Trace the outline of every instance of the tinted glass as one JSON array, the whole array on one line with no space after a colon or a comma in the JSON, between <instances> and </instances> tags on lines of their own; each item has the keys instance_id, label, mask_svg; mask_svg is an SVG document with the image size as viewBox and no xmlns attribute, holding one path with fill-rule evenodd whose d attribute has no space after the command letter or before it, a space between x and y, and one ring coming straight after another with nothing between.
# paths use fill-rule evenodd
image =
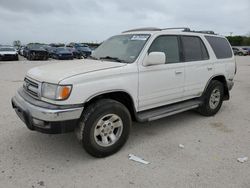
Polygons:
<instances>
[{"instance_id":1,"label":"tinted glass","mask_svg":"<svg viewBox=\"0 0 250 188\"><path fill-rule=\"evenodd\" d=\"M199 37L189 36L183 36L182 39L183 47L184 57L185 61L196 61L205 60L209 59L208 53L206 48L204 44L200 38Z\"/></svg>"},{"instance_id":2,"label":"tinted glass","mask_svg":"<svg viewBox=\"0 0 250 188\"><path fill-rule=\"evenodd\" d=\"M213 50L215 54L218 59L231 58L232 56L232 51L230 45L226 39L225 38L210 36L205 36L205 37L209 43Z\"/></svg>"},{"instance_id":3,"label":"tinted glass","mask_svg":"<svg viewBox=\"0 0 250 188\"><path fill-rule=\"evenodd\" d=\"M178 37L176 36L161 36L157 38L156 38L152 44L149 50L149 54L151 52L164 52L166 56L166 63L173 63L180 62L180 57L179 48Z\"/></svg>"}]
</instances>

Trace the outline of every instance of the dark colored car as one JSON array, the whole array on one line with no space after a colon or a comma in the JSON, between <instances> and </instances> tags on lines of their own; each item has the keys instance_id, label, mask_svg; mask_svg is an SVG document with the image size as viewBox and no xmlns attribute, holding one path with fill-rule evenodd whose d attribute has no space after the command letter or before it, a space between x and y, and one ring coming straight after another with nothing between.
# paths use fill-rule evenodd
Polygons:
<instances>
[{"instance_id":1,"label":"dark colored car","mask_svg":"<svg viewBox=\"0 0 250 188\"><path fill-rule=\"evenodd\" d=\"M83 57L81 52L76 49L77 48L72 47L68 47L68 49L71 53L72 51L72 53L74 57L74 58L81 59Z\"/></svg>"},{"instance_id":2,"label":"dark colored car","mask_svg":"<svg viewBox=\"0 0 250 188\"><path fill-rule=\"evenodd\" d=\"M90 49L88 45L79 43L70 43L70 44L66 46L68 47L75 48L81 55L82 56L86 58L87 57L91 55L92 54L92 50Z\"/></svg>"},{"instance_id":3,"label":"dark colored car","mask_svg":"<svg viewBox=\"0 0 250 188\"><path fill-rule=\"evenodd\" d=\"M52 56L54 52L57 48L58 47L51 46L49 45L44 47L45 49L48 53L50 58L52 58Z\"/></svg>"},{"instance_id":4,"label":"dark colored car","mask_svg":"<svg viewBox=\"0 0 250 188\"><path fill-rule=\"evenodd\" d=\"M12 47L8 46L0 46L0 60L18 60L18 54L16 50Z\"/></svg>"},{"instance_id":5,"label":"dark colored car","mask_svg":"<svg viewBox=\"0 0 250 188\"><path fill-rule=\"evenodd\" d=\"M52 58L56 59L65 60L70 60L68 59L72 60L74 58L73 54L68 48L64 47L60 47L58 48L57 48L53 51Z\"/></svg>"},{"instance_id":6,"label":"dark colored car","mask_svg":"<svg viewBox=\"0 0 250 188\"><path fill-rule=\"evenodd\" d=\"M29 60L48 60L49 56L48 52L45 50L44 45L36 44L30 44L26 46L23 51L24 57L25 57Z\"/></svg>"}]
</instances>

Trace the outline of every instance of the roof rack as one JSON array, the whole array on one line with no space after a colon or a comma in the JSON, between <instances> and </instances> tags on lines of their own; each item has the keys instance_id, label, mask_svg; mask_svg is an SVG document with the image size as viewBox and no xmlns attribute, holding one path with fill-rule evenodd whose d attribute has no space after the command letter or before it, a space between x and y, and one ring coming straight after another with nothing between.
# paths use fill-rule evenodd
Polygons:
<instances>
[{"instance_id":1,"label":"roof rack","mask_svg":"<svg viewBox=\"0 0 250 188\"><path fill-rule=\"evenodd\" d=\"M161 29L160 28L152 27L145 27L143 28L138 28L125 31L121 32L124 33L138 31L161 31Z\"/></svg>"},{"instance_id":2,"label":"roof rack","mask_svg":"<svg viewBox=\"0 0 250 188\"><path fill-rule=\"evenodd\" d=\"M182 30L182 32L187 32L202 33L207 34L218 35L213 31L208 31L210 30L204 31L199 31L191 30L190 28L186 27L178 27L168 28L164 28L160 29L162 28L150 27L143 27L145 28L140 28L128 30L121 33L135 32L138 31L156 31L171 30Z\"/></svg>"},{"instance_id":3,"label":"roof rack","mask_svg":"<svg viewBox=\"0 0 250 188\"><path fill-rule=\"evenodd\" d=\"M201 31L189 30L191 31L187 31L185 32L189 32L200 33L207 34L218 35L213 31Z\"/></svg>"},{"instance_id":4,"label":"roof rack","mask_svg":"<svg viewBox=\"0 0 250 188\"><path fill-rule=\"evenodd\" d=\"M164 28L160 30L183 30L183 32L191 31L190 28L186 27L175 27L171 28Z\"/></svg>"},{"instance_id":5,"label":"roof rack","mask_svg":"<svg viewBox=\"0 0 250 188\"><path fill-rule=\"evenodd\" d=\"M168 28L164 28L160 29L162 28L150 27L145 27L143 28L138 28L125 31L121 32L124 33L130 32L141 31L155 31L170 30L177 30L182 29L184 31L190 31L190 28L184 27L178 27Z\"/></svg>"}]
</instances>

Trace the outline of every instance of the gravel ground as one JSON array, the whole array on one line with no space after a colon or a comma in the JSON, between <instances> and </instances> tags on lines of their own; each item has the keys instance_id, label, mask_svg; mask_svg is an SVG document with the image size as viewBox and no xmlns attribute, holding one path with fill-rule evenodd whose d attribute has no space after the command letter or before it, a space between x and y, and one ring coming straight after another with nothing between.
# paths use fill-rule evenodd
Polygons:
<instances>
[{"instance_id":1,"label":"gravel ground","mask_svg":"<svg viewBox=\"0 0 250 188\"><path fill-rule=\"evenodd\" d=\"M23 78L27 70L33 67L52 62L28 62L24 61L14 62L0 62L0 73L1 77L0 84L0 154L0 187L54 187L102 187L194 187L216 187L221 188L238 187L250 188L250 160L244 163L237 162L237 158L243 156L250 157L250 57L237 57L238 71L235 80L235 85L231 93L231 100L224 103L219 113L213 117L204 117L192 111L183 113L156 121L143 124L134 123L131 135L127 143L120 152L108 158L98 159L93 158L84 151L78 143L73 133L58 135L50 135L29 131L17 116L11 107L10 101L15 92L22 84ZM151 163L148 166L128 160L129 153L142 157ZM182 143L185 147L182 149L177 146Z\"/></svg>"}]
</instances>

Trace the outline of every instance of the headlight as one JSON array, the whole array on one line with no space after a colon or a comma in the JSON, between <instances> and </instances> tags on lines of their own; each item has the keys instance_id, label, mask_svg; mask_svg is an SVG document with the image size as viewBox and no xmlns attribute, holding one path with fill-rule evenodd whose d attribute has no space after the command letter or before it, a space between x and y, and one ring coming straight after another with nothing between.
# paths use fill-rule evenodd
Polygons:
<instances>
[{"instance_id":1,"label":"headlight","mask_svg":"<svg viewBox=\"0 0 250 188\"><path fill-rule=\"evenodd\" d=\"M72 86L70 85L60 85L45 83L43 83L42 86L42 97L53 100L66 100L70 95L72 88Z\"/></svg>"}]
</instances>

